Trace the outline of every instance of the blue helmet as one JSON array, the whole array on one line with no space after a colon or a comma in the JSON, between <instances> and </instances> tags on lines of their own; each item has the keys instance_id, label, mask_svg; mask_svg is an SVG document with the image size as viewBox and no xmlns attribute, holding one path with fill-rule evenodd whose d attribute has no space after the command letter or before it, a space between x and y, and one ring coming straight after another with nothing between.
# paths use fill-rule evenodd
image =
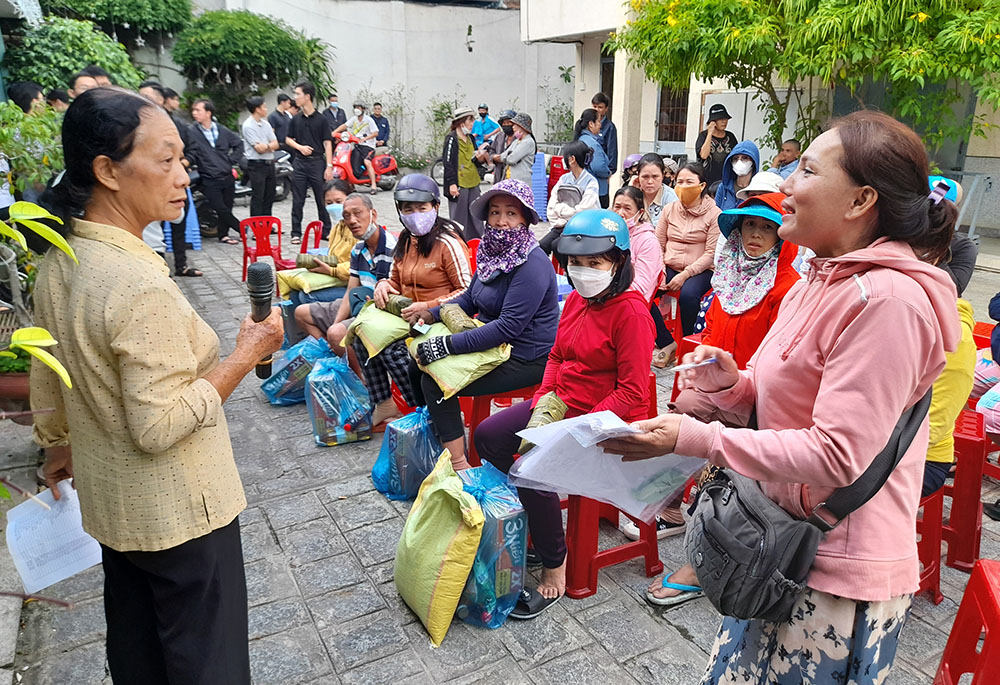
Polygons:
<instances>
[{"instance_id":1,"label":"blue helmet","mask_svg":"<svg viewBox=\"0 0 1000 685\"><path fill-rule=\"evenodd\" d=\"M624 220L617 213L604 209L590 209L575 214L566 224L555 248L560 255L573 255L578 256L603 254L616 247L622 250L629 250L630 244L628 228Z\"/></svg>"},{"instance_id":2,"label":"blue helmet","mask_svg":"<svg viewBox=\"0 0 1000 685\"><path fill-rule=\"evenodd\" d=\"M412 173L402 177L395 188L393 196L397 205L402 202L430 202L438 205L440 197L438 184L429 176L417 173Z\"/></svg>"}]
</instances>

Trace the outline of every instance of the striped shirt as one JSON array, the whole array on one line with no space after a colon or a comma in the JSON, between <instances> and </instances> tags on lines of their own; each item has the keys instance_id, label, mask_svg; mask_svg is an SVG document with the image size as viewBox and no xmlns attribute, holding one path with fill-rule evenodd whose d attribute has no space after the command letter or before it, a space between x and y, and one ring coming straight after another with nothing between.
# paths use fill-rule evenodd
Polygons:
<instances>
[{"instance_id":1,"label":"striped shirt","mask_svg":"<svg viewBox=\"0 0 1000 685\"><path fill-rule=\"evenodd\" d=\"M358 278L361 286L374 288L378 280L388 278L393 263L392 254L397 242L396 237L382 227L378 245L373 255L364 241L357 242L350 254L350 275Z\"/></svg>"}]
</instances>

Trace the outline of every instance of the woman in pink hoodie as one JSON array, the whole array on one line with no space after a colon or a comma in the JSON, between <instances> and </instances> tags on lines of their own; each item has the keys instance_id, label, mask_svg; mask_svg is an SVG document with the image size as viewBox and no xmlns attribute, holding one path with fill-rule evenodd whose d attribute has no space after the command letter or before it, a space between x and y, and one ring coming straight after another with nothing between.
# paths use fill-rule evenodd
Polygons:
<instances>
[{"instance_id":1,"label":"woman in pink hoodie","mask_svg":"<svg viewBox=\"0 0 1000 685\"><path fill-rule=\"evenodd\" d=\"M835 489L853 483L885 445L901 414L925 394L945 365L945 352L955 350L959 335L955 288L944 271L932 265L948 250L956 216L954 206L927 195L928 160L921 140L909 128L885 115L866 111L841 118L813 142L780 190L788 195L780 237L816 251L806 278L794 285L782 303L776 320L744 371L721 349L700 345L684 362L715 358L718 363L682 372L681 386L706 394L706 401L747 421L755 409L759 429L734 428L672 413L636 424L644 434L605 443L606 451L642 459L670 452L701 457L761 482L764 493L795 517L804 518ZM880 492L824 537L790 622L780 623L724 617L703 682L883 682L894 660L899 632L918 582L918 562L914 531L928 437L927 420Z\"/></svg>"},{"instance_id":2,"label":"woman in pink hoodie","mask_svg":"<svg viewBox=\"0 0 1000 685\"><path fill-rule=\"evenodd\" d=\"M624 219L629 231L634 278L630 289L639 292L646 300L650 304L656 291L662 280L664 272L661 249L652 225L649 221L644 206L642 193L637 187L625 186L618 190L613 199L612 210Z\"/></svg>"}]
</instances>

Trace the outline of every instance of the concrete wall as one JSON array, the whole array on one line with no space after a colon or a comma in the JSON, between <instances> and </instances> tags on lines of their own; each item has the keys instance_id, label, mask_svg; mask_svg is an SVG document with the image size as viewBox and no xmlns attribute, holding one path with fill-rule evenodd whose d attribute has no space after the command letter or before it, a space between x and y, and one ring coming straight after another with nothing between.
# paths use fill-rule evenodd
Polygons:
<instances>
[{"instance_id":1,"label":"concrete wall","mask_svg":"<svg viewBox=\"0 0 1000 685\"><path fill-rule=\"evenodd\" d=\"M543 43L529 46L521 42L519 12L512 10L492 10L451 5L429 5L399 1L335 0L303 0L277 5L270 0L225 0L226 9L245 9L262 14L274 15L310 36L317 36L334 46L333 67L341 106L359 96L385 97L392 91L407 101L407 121L391 121L391 126L403 126L414 139L427 140L427 108L433 98L455 98L473 108L480 102L489 103L492 115L508 107L531 114L538 139L544 138L546 105L556 102L571 103L572 85L562 82L557 67L574 65L574 46ZM466 45L471 40L472 52Z\"/></svg>"}]
</instances>

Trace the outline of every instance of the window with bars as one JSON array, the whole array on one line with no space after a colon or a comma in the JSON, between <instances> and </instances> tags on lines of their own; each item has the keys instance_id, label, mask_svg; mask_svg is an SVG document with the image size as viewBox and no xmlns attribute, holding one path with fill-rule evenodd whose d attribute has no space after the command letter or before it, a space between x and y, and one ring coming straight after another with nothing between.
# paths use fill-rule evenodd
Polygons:
<instances>
[{"instance_id":1,"label":"window with bars","mask_svg":"<svg viewBox=\"0 0 1000 685\"><path fill-rule=\"evenodd\" d=\"M689 89L678 90L662 87L660 91L657 124L657 141L685 141L689 96Z\"/></svg>"}]
</instances>

